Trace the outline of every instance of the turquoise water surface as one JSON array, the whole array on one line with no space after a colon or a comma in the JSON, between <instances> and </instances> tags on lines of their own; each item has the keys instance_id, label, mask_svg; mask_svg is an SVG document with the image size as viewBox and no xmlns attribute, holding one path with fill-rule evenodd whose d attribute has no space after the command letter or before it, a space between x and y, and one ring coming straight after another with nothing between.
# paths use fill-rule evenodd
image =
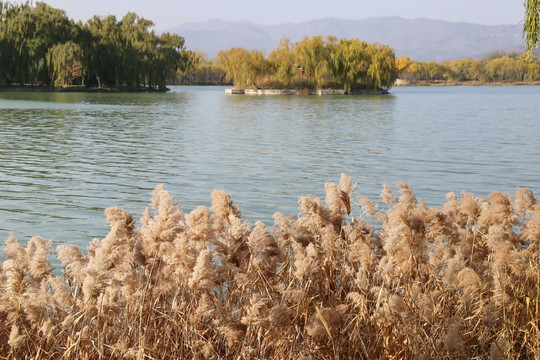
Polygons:
<instances>
[{"instance_id":1,"label":"turquoise water surface","mask_svg":"<svg viewBox=\"0 0 540 360\"><path fill-rule=\"evenodd\" d=\"M250 222L259 220L273 225L272 213L297 214L297 197L309 194L324 196L324 182L338 182L342 171L358 183L356 193L377 202L383 182L405 181L411 184L416 195L431 206L439 206L446 201L445 193L467 191L483 197L493 191L514 193L516 186L529 187L538 196L540 192L540 117L539 112L540 87L527 86L460 87L416 87L394 88L388 96L226 96L222 87L174 87L166 94L32 93L0 93L0 239L5 240L11 231L23 244L34 234L53 240L55 244L70 243L85 248L94 237L104 237L108 231L103 210L116 204L139 217L149 202L153 188L162 182L186 213L199 205L210 205L210 194L216 187L228 192Z\"/></svg>"}]
</instances>

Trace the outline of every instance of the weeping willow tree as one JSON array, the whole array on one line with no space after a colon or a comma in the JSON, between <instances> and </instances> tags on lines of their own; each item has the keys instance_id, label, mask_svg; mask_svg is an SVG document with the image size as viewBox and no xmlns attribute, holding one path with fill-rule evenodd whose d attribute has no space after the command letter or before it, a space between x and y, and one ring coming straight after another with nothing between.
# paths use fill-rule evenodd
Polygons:
<instances>
[{"instance_id":1,"label":"weeping willow tree","mask_svg":"<svg viewBox=\"0 0 540 360\"><path fill-rule=\"evenodd\" d=\"M294 52L293 54L294 45L288 38L284 37L280 39L279 47L271 51L268 57L269 64L276 75L280 83L287 87L291 84L293 77L297 74L298 70L294 60Z\"/></svg>"},{"instance_id":2,"label":"weeping willow tree","mask_svg":"<svg viewBox=\"0 0 540 360\"><path fill-rule=\"evenodd\" d=\"M256 82L257 77L266 73L269 67L268 62L265 58L263 52L258 50L250 50L234 47L228 50L223 50L218 53L214 64L224 69L226 73L226 81L232 81L235 87L240 88L244 88L254 86L255 88L259 88Z\"/></svg>"},{"instance_id":3,"label":"weeping willow tree","mask_svg":"<svg viewBox=\"0 0 540 360\"><path fill-rule=\"evenodd\" d=\"M67 17L65 11L53 8L42 2L38 2L34 5L31 1L20 3L0 2L0 71L1 83L8 84L13 83L26 84L46 84L50 82L49 75L50 71L47 65L47 52L56 44L65 42L71 39L75 26L74 22Z\"/></svg>"},{"instance_id":4,"label":"weeping willow tree","mask_svg":"<svg viewBox=\"0 0 540 360\"><path fill-rule=\"evenodd\" d=\"M72 85L77 78L81 79L83 82L84 70L82 63L83 55L81 47L72 41L69 41L63 44L58 44L52 47L48 52L47 61L51 73L50 75L54 86L61 86Z\"/></svg>"},{"instance_id":5,"label":"weeping willow tree","mask_svg":"<svg viewBox=\"0 0 540 360\"><path fill-rule=\"evenodd\" d=\"M184 39L179 35L167 33L156 35L153 29L153 22L140 17L134 13L129 12L119 21L113 14L106 17L95 16L84 24L75 22L67 17L65 11L51 7L45 3L28 0L22 3L15 3L0 1L0 85L5 86L30 84L62 86L74 84L85 84L89 86L106 86L129 87L146 86L165 90L165 81L174 80L177 70L185 60L180 53L183 49Z\"/></svg>"},{"instance_id":6,"label":"weeping willow tree","mask_svg":"<svg viewBox=\"0 0 540 360\"><path fill-rule=\"evenodd\" d=\"M538 46L540 34L540 0L525 0L525 16L524 31L523 35L525 43L527 47L528 52L532 55Z\"/></svg>"},{"instance_id":7,"label":"weeping willow tree","mask_svg":"<svg viewBox=\"0 0 540 360\"><path fill-rule=\"evenodd\" d=\"M330 55L331 49L337 39L328 36L327 41L321 36L314 36L310 38L306 36L294 45L294 54L295 60L304 70L309 82L320 88L331 78Z\"/></svg>"},{"instance_id":8,"label":"weeping willow tree","mask_svg":"<svg viewBox=\"0 0 540 360\"><path fill-rule=\"evenodd\" d=\"M361 41L357 39L340 39L338 44L332 47L331 59L332 71L334 75L341 84L346 92L351 92L358 83L358 80L366 77L367 72L369 65L369 59L366 52L367 44L365 41Z\"/></svg>"}]
</instances>

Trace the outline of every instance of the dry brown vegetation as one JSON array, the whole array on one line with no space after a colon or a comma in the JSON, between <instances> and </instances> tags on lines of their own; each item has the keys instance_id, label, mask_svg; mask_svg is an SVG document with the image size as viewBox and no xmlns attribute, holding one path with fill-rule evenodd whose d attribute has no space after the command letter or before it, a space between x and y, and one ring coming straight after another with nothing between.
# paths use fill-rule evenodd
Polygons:
<instances>
[{"instance_id":1,"label":"dry brown vegetation","mask_svg":"<svg viewBox=\"0 0 540 360\"><path fill-rule=\"evenodd\" d=\"M476 198L471 194L447 194L448 202L439 209L429 208L415 197L407 184L397 183L401 195L396 199L387 185L381 194L385 203L380 209L365 198L355 197L350 179L343 175L339 184L326 183L326 202L312 195L299 198L299 217L275 214L275 225L270 229L260 222L249 225L226 193L216 190L212 195L212 208L200 207L185 215L162 186L158 186L138 228L132 215L116 207L105 210L111 232L103 239L91 242L86 255L74 246L58 246L56 253L64 268L63 278L54 275L47 257L52 245L37 236L22 248L12 236L6 241L5 260L0 269L0 353L3 358L122 359L376 359L398 358L415 359L540 359L540 208L530 190L518 188L515 196L494 192L486 198Z\"/></svg>"}]
</instances>

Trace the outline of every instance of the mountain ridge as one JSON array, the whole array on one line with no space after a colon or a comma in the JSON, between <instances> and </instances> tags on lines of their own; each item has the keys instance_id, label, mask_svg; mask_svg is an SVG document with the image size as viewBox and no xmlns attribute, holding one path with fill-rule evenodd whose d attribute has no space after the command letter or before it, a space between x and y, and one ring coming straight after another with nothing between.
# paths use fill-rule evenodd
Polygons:
<instances>
[{"instance_id":1,"label":"mountain ridge","mask_svg":"<svg viewBox=\"0 0 540 360\"><path fill-rule=\"evenodd\" d=\"M466 22L453 22L425 18L407 19L395 16L371 17L360 20L342 19L330 17L295 23L290 22L272 25L264 25L246 21L230 21L218 19L212 19L202 22L192 22L181 24L166 31L176 33L186 38L186 48L205 52L209 58L214 58L218 51L236 47L269 51L277 47L281 38L286 37L295 43L305 36L331 35L341 38L356 38L371 43L376 42L391 46L396 51L396 56L405 55L420 61L440 61L464 58L481 58L493 51L522 51L522 29L513 25L485 25Z\"/></svg>"}]
</instances>

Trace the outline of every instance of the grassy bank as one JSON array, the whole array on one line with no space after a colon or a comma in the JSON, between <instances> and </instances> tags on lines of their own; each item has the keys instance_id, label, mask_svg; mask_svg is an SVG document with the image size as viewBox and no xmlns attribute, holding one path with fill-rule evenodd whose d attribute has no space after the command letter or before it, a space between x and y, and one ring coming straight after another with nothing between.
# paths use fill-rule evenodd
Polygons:
<instances>
[{"instance_id":1,"label":"grassy bank","mask_svg":"<svg viewBox=\"0 0 540 360\"><path fill-rule=\"evenodd\" d=\"M459 197L451 193L442 208L429 208L415 197L409 185L398 183L399 198L386 186L382 190L380 207L355 194L350 179L343 175L339 184L327 183L325 203L315 196L299 197L299 217L275 213L275 225L268 229L263 223L248 224L227 194L214 190L210 209L199 207L185 215L162 185L155 188L150 206L142 215L140 227L136 227L133 215L113 206L105 212L111 230L104 239L92 241L84 254L76 246L61 245L55 250L64 267L63 277L54 276L46 257L52 246L37 236L24 248L11 236L6 242L4 262L0 268L0 353L4 358L251 359L386 359L390 358L455 359L534 359L540 357L540 208L530 190L518 188L515 196L495 192L483 199L464 193Z\"/></svg>"}]
</instances>

